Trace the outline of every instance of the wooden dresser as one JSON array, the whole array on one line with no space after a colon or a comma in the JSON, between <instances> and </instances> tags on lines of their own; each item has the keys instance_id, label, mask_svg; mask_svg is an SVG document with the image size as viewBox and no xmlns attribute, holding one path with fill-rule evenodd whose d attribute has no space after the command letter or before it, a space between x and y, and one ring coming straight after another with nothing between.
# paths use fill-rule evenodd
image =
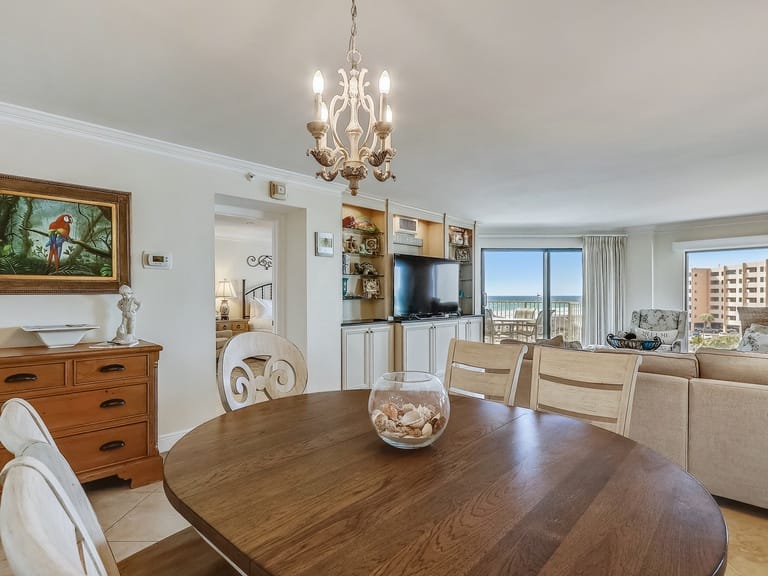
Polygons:
<instances>
[{"instance_id":1,"label":"wooden dresser","mask_svg":"<svg viewBox=\"0 0 768 576\"><path fill-rule=\"evenodd\" d=\"M249 331L248 320L242 319L234 319L232 320L216 320L216 331L231 330L234 335L245 332Z\"/></svg>"},{"instance_id":2,"label":"wooden dresser","mask_svg":"<svg viewBox=\"0 0 768 576\"><path fill-rule=\"evenodd\" d=\"M0 403L14 397L24 398L35 407L50 430L59 448L82 482L114 475L131 480L131 486L135 487L162 479L162 460L157 449L157 365L161 346L141 340L138 346L101 349L92 349L88 343L65 348L28 347L16 348L0 348ZM0 465L4 465L12 456L0 446Z\"/></svg>"}]
</instances>

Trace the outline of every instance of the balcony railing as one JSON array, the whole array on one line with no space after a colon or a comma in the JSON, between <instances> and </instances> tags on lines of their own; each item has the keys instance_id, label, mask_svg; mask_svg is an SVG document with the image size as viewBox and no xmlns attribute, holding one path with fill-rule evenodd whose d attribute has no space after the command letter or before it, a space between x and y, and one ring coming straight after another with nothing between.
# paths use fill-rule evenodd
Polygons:
<instances>
[{"instance_id":1,"label":"balcony railing","mask_svg":"<svg viewBox=\"0 0 768 576\"><path fill-rule=\"evenodd\" d=\"M550 338L561 334L565 340L581 340L582 320L582 303L578 301L550 301ZM530 300L517 300L495 299L498 297L489 297L487 305L492 311L494 316L503 319L513 319L516 309L535 309L534 318L538 318L543 306L542 301ZM536 331L536 338L543 338L543 323L539 320Z\"/></svg>"}]
</instances>

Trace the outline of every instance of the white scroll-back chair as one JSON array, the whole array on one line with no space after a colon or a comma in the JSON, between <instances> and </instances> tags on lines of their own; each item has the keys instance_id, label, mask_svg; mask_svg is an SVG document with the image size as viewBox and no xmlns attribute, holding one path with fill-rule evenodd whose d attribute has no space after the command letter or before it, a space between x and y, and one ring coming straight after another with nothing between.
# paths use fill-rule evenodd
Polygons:
<instances>
[{"instance_id":1,"label":"white scroll-back chair","mask_svg":"<svg viewBox=\"0 0 768 576\"><path fill-rule=\"evenodd\" d=\"M19 491L4 488L0 505L0 536L15 576L34 576L46 574L89 576L94 574L108 576L161 576L177 574L188 576L233 576L238 573L191 528L183 530L117 563L86 494L69 464L57 448L47 428L34 408L22 399L11 399L4 403L0 415L0 442L17 457L5 469L25 468L9 476L22 478ZM71 546L74 541L80 564L74 563ZM47 530L49 509L52 515L53 529ZM17 521L23 512L26 525L19 525ZM56 502L62 509L54 510Z\"/></svg>"},{"instance_id":2,"label":"white scroll-back chair","mask_svg":"<svg viewBox=\"0 0 768 576\"><path fill-rule=\"evenodd\" d=\"M303 394L307 383L307 366L301 351L292 343L286 339L273 333L261 332L247 332L236 335L226 343L221 353L217 369L218 388L223 406L229 412L255 403L287 396Z\"/></svg>"}]
</instances>

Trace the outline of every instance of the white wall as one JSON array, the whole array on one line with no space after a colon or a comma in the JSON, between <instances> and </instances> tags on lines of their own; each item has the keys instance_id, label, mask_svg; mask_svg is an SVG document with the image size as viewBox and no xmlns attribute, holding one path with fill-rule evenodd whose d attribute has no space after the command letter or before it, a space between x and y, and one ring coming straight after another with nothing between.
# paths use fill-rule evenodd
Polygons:
<instances>
[{"instance_id":1,"label":"white wall","mask_svg":"<svg viewBox=\"0 0 768 576\"><path fill-rule=\"evenodd\" d=\"M16 115L0 115L0 172L132 192L131 259L132 286L143 305L138 315L137 330L139 337L162 344L159 378L159 430L161 435L187 430L221 412L215 385L214 330L214 193L296 208L306 216L288 221L301 229L283 231L295 242L292 266L283 282L290 285L285 306L289 312L287 337L295 339L307 358L311 391L340 388L340 337L341 305L338 288L339 254L334 258L314 258L313 231L333 231L340 240L340 188L281 171L155 142L46 115L20 113ZM117 295L104 295L28 296L0 295L0 346L24 346L38 343L18 329L18 325L87 322L103 327L89 337L96 341L112 337L120 319L116 306ZM173 252L172 271L145 270L140 267L140 252L151 249ZM277 179L288 183L288 202L276 202L268 197L268 179ZM244 177L247 171L258 172L251 182Z\"/></svg>"}]
</instances>

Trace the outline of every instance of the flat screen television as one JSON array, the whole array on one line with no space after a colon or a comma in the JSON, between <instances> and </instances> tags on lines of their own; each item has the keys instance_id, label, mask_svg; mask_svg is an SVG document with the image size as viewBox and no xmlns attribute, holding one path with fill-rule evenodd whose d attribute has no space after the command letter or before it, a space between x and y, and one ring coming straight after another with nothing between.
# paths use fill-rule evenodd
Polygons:
<instances>
[{"instance_id":1,"label":"flat screen television","mask_svg":"<svg viewBox=\"0 0 768 576\"><path fill-rule=\"evenodd\" d=\"M394 316L398 319L439 315L459 312L459 263L453 260L411 255L394 255Z\"/></svg>"}]
</instances>

